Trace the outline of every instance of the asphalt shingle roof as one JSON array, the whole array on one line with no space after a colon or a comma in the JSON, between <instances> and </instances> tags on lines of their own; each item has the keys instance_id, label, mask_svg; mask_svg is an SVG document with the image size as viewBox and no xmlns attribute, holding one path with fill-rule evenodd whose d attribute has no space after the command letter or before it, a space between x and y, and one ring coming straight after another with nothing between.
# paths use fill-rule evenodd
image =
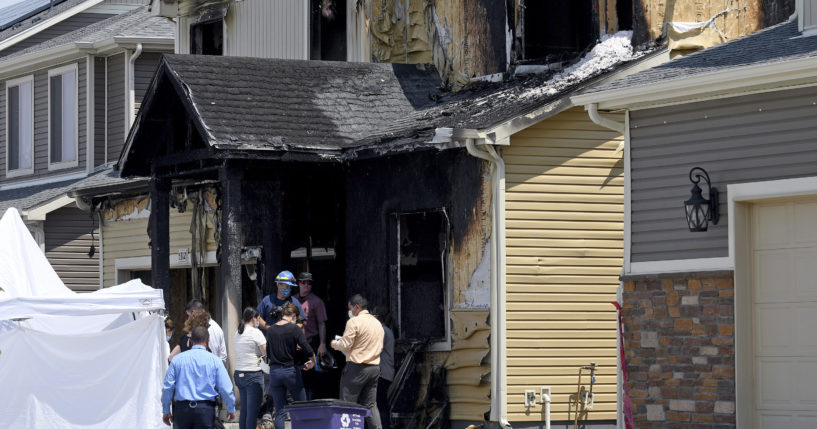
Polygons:
<instances>
[{"instance_id":1,"label":"asphalt shingle roof","mask_svg":"<svg viewBox=\"0 0 817 429\"><path fill-rule=\"evenodd\" d=\"M817 36L802 37L798 31L797 20L791 20L759 31L723 44L697 52L610 83L588 90L587 94L639 86L645 86L670 80L689 78L699 75L757 65L780 63L810 57L817 57Z\"/></svg>"},{"instance_id":2,"label":"asphalt shingle roof","mask_svg":"<svg viewBox=\"0 0 817 429\"><path fill-rule=\"evenodd\" d=\"M10 27L0 31L0 41L5 40L28 29L33 27L40 23L41 21L60 14L61 13L87 1L88 0L66 0L50 8L45 10L35 15L29 17Z\"/></svg>"},{"instance_id":3,"label":"asphalt shingle roof","mask_svg":"<svg viewBox=\"0 0 817 429\"><path fill-rule=\"evenodd\" d=\"M545 75L521 78L499 83L478 83L462 91L448 92L440 88L440 78L432 66L373 63L359 63L184 55L164 55L159 73L165 68L185 91L209 136L210 143L220 149L237 149L314 150L343 151L348 149L425 142L439 127L484 129L532 111L591 81L624 61L579 77L571 75ZM150 100L146 97L141 114L150 111Z\"/></svg>"},{"instance_id":4,"label":"asphalt shingle roof","mask_svg":"<svg viewBox=\"0 0 817 429\"><path fill-rule=\"evenodd\" d=\"M25 187L0 191L0 214L5 213L6 209L10 207L14 207L21 211L28 210L48 202L60 196L65 194L68 189L81 179L75 179L66 181L45 184Z\"/></svg>"},{"instance_id":5,"label":"asphalt shingle roof","mask_svg":"<svg viewBox=\"0 0 817 429\"><path fill-rule=\"evenodd\" d=\"M143 38L163 38L172 40L174 36L174 28L171 22L164 18L151 16L146 7L140 7L131 11L110 17L92 24L35 45L2 58L0 61L13 58L56 47L74 43L91 43L103 41L116 37Z\"/></svg>"}]
</instances>

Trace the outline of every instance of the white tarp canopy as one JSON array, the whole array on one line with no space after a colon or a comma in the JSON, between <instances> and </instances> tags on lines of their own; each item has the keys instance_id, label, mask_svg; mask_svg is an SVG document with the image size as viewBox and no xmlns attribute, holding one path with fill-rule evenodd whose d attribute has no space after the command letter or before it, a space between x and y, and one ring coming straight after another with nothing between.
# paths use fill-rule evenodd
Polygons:
<instances>
[{"instance_id":1,"label":"white tarp canopy","mask_svg":"<svg viewBox=\"0 0 817 429\"><path fill-rule=\"evenodd\" d=\"M160 399L162 382L167 365L168 350L161 316L148 312L164 309L163 291L151 288L137 280L86 294L75 293L63 284L25 226L16 210L11 207L0 220L0 349L0 427L53 428L100 428L123 427L162 428Z\"/></svg>"}]
</instances>

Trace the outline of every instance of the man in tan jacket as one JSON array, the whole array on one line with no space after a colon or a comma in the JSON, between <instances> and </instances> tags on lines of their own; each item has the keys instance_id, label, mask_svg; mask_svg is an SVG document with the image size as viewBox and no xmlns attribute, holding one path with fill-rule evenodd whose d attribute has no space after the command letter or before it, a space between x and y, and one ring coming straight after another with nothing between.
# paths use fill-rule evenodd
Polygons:
<instances>
[{"instance_id":1,"label":"man in tan jacket","mask_svg":"<svg viewBox=\"0 0 817 429\"><path fill-rule=\"evenodd\" d=\"M376 402L377 396L377 386L380 373L379 365L381 352L383 347L384 332L381 323L367 311L368 304L367 300L357 293L350 300L348 304L350 319L347 321L343 336L334 340L330 343L331 347L346 354L347 363L343 371L340 384L340 399L360 404L370 410L370 416L366 418L366 427L372 429L382 429L381 422Z\"/></svg>"}]
</instances>

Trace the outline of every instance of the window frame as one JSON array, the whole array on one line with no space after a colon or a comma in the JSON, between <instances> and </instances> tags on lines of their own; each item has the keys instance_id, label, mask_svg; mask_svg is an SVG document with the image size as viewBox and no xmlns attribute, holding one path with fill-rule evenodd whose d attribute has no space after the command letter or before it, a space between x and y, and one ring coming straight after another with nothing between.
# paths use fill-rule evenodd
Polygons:
<instances>
[{"instance_id":1,"label":"window frame","mask_svg":"<svg viewBox=\"0 0 817 429\"><path fill-rule=\"evenodd\" d=\"M444 275L442 279L443 283L443 303L445 310L443 322L444 326L444 340L430 342L426 347L425 351L451 351L451 333L452 301L451 274L451 228L450 219L444 206L428 209L420 210L393 212L395 240L393 250L396 254L396 301L395 306L397 311L395 320L396 338L398 342L412 341L402 338L402 300L401 296L402 284L400 270L400 245L401 239L400 217L410 215L417 215L429 213L438 213L445 220L445 230L440 232L446 236L442 262Z\"/></svg>"},{"instance_id":2,"label":"window frame","mask_svg":"<svg viewBox=\"0 0 817 429\"><path fill-rule=\"evenodd\" d=\"M5 133L6 144L5 161L5 177L8 178L30 175L34 173L35 158L34 145L34 121L35 102L34 97L34 74L23 76L5 81L5 124L6 128ZM13 87L17 87L25 83L30 83L30 91L31 101L30 105L31 123L29 123L31 139L30 145L31 165L29 168L19 168L12 170L10 168L10 160L9 153L10 142L9 133L10 129L9 118L9 88Z\"/></svg>"},{"instance_id":3,"label":"window frame","mask_svg":"<svg viewBox=\"0 0 817 429\"><path fill-rule=\"evenodd\" d=\"M68 65L48 70L47 101L48 121L47 128L48 140L47 138L48 171L77 167L79 164L79 91L78 84L79 86L78 64L74 63ZM74 101L74 151L75 155L74 160L53 162L51 158L52 154L52 131L51 127L52 119L51 79L55 76L61 76L74 71L74 88L75 92Z\"/></svg>"}]
</instances>

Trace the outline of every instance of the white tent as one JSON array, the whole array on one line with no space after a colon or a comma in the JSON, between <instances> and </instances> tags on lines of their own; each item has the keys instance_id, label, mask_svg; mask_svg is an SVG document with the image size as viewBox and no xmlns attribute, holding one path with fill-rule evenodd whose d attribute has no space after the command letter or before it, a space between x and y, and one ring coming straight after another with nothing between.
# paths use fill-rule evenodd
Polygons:
<instances>
[{"instance_id":1,"label":"white tent","mask_svg":"<svg viewBox=\"0 0 817 429\"><path fill-rule=\"evenodd\" d=\"M28 231L16 210L11 207L0 220L0 351L0 428L107 428L120 427L161 428L161 388L169 352L165 337L162 317L154 312L164 308L163 291L147 287L138 280L86 294L75 293L63 284Z\"/></svg>"}]
</instances>

